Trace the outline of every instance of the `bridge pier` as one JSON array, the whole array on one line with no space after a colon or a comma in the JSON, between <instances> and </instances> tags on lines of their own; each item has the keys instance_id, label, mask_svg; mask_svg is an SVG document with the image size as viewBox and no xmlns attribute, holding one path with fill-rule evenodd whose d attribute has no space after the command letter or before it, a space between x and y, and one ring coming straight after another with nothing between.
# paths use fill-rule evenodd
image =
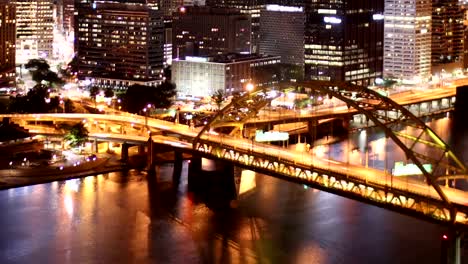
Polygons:
<instances>
[{"instance_id":1,"label":"bridge pier","mask_svg":"<svg viewBox=\"0 0 468 264\"><path fill-rule=\"evenodd\" d=\"M145 145L138 145L138 154L142 155L143 154L145 153Z\"/></svg>"},{"instance_id":2,"label":"bridge pier","mask_svg":"<svg viewBox=\"0 0 468 264\"><path fill-rule=\"evenodd\" d=\"M179 151L174 151L174 165L173 174L172 178L174 185L178 185L178 184L180 181L182 171L183 163L183 153Z\"/></svg>"},{"instance_id":3,"label":"bridge pier","mask_svg":"<svg viewBox=\"0 0 468 264\"><path fill-rule=\"evenodd\" d=\"M313 143L317 138L318 120L316 119L312 120L307 122L308 129L308 132L311 138L311 144L313 144Z\"/></svg>"},{"instance_id":4,"label":"bridge pier","mask_svg":"<svg viewBox=\"0 0 468 264\"><path fill-rule=\"evenodd\" d=\"M212 205L218 208L222 208L230 205L232 201L237 198L237 191L234 173L234 167L231 163L218 160L203 159L195 156L191 160L189 165L188 182L188 190L199 195L204 199L208 206Z\"/></svg>"},{"instance_id":5,"label":"bridge pier","mask_svg":"<svg viewBox=\"0 0 468 264\"><path fill-rule=\"evenodd\" d=\"M98 153L99 150L98 143L97 139L94 139L93 146L94 150L93 148L94 153Z\"/></svg>"},{"instance_id":6,"label":"bridge pier","mask_svg":"<svg viewBox=\"0 0 468 264\"><path fill-rule=\"evenodd\" d=\"M197 178L200 177L202 170L202 157L193 156L192 157L189 161L188 172L188 191L192 191L197 188Z\"/></svg>"},{"instance_id":7,"label":"bridge pier","mask_svg":"<svg viewBox=\"0 0 468 264\"><path fill-rule=\"evenodd\" d=\"M442 246L441 259L441 264L461 264L461 241L463 234L462 232L452 230L447 234L443 234L442 238L442 243L441 248Z\"/></svg>"},{"instance_id":8,"label":"bridge pier","mask_svg":"<svg viewBox=\"0 0 468 264\"><path fill-rule=\"evenodd\" d=\"M124 142L123 144L122 142L121 151L121 159L123 162L127 162L129 157L129 149L130 145L128 143Z\"/></svg>"}]
</instances>

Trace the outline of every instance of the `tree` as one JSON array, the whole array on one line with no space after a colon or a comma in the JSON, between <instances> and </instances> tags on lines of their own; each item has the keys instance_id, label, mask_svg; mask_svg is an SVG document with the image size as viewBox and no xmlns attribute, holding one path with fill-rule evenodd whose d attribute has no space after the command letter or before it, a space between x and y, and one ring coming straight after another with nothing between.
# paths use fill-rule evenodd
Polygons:
<instances>
[{"instance_id":1,"label":"tree","mask_svg":"<svg viewBox=\"0 0 468 264\"><path fill-rule=\"evenodd\" d=\"M95 104L95 108L97 108L96 103L96 96L100 93L100 89L96 86L91 86L90 89L90 96L93 100Z\"/></svg>"},{"instance_id":2,"label":"tree","mask_svg":"<svg viewBox=\"0 0 468 264\"><path fill-rule=\"evenodd\" d=\"M87 132L89 131L85 128L83 123L79 122L71 126L67 125L61 127L66 131L64 138L64 139L70 146L74 148L77 147L82 147L85 142L87 141L89 132Z\"/></svg>"},{"instance_id":3,"label":"tree","mask_svg":"<svg viewBox=\"0 0 468 264\"><path fill-rule=\"evenodd\" d=\"M170 107L173 103L173 99L174 99L177 93L176 90L176 86L175 84L171 82L166 80L161 84L156 87L156 90L154 94L153 93L154 97L153 105L157 108L166 108Z\"/></svg>"},{"instance_id":4,"label":"tree","mask_svg":"<svg viewBox=\"0 0 468 264\"><path fill-rule=\"evenodd\" d=\"M104 95L106 98L110 98L114 96L114 92L112 88L106 88L104 91Z\"/></svg>"},{"instance_id":5,"label":"tree","mask_svg":"<svg viewBox=\"0 0 468 264\"><path fill-rule=\"evenodd\" d=\"M153 86L148 86L140 85L136 84L129 87L126 92L122 97L122 106L123 110L133 113L138 113L149 104L153 104L155 108L167 108L171 106L176 93L175 85L168 81L164 81L163 83L155 87Z\"/></svg>"},{"instance_id":6,"label":"tree","mask_svg":"<svg viewBox=\"0 0 468 264\"><path fill-rule=\"evenodd\" d=\"M217 106L218 110L218 112L221 108L222 103L225 101L225 94L224 90L220 89L218 90L216 90L211 97L213 101L214 101Z\"/></svg>"},{"instance_id":7,"label":"tree","mask_svg":"<svg viewBox=\"0 0 468 264\"><path fill-rule=\"evenodd\" d=\"M64 82L58 75L57 73L50 70L50 67L48 63L43 59L32 59L28 61L24 68L29 69L30 73L31 71L32 79L38 84L43 84L44 81L47 82L47 86L62 85Z\"/></svg>"}]
</instances>

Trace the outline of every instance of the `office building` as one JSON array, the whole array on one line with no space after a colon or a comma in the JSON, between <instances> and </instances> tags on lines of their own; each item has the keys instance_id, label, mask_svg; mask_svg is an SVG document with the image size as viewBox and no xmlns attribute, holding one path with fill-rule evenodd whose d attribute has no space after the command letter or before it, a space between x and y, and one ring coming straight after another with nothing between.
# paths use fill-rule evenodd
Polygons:
<instances>
[{"instance_id":1,"label":"office building","mask_svg":"<svg viewBox=\"0 0 468 264\"><path fill-rule=\"evenodd\" d=\"M105 2L97 2L93 3L82 3L77 6L77 14L75 18L75 47L78 59L78 76L80 80L87 79L98 86L124 89L133 84L156 85L161 82L163 65L164 28L162 15L160 11L150 8L143 4L134 3L130 4Z\"/></svg>"},{"instance_id":2,"label":"office building","mask_svg":"<svg viewBox=\"0 0 468 264\"><path fill-rule=\"evenodd\" d=\"M250 54L223 54L218 56L206 57L193 57L187 56L185 60L174 60L172 63L172 78L177 88L179 97L206 97L210 96L217 90L222 89L228 94L245 91L247 83L253 83L257 86L269 85L257 82L256 74L260 73L262 67L280 63L280 56L262 56Z\"/></svg>"},{"instance_id":3,"label":"office building","mask_svg":"<svg viewBox=\"0 0 468 264\"><path fill-rule=\"evenodd\" d=\"M172 54L173 58L183 59L187 56L207 56L228 53L250 53L250 19L248 15L242 14L237 10L233 9L201 7L184 7L174 14L172 24Z\"/></svg>"},{"instance_id":4,"label":"office building","mask_svg":"<svg viewBox=\"0 0 468 264\"><path fill-rule=\"evenodd\" d=\"M309 1L305 5L306 18L305 35L305 79L315 80L348 81L361 85L368 85L373 84L375 79L382 76L383 36L383 1L361 1L349 0L339 1L320 0L316 1Z\"/></svg>"},{"instance_id":5,"label":"office building","mask_svg":"<svg viewBox=\"0 0 468 264\"><path fill-rule=\"evenodd\" d=\"M451 71L457 68L461 68L463 64L464 40L464 27L463 23L464 17L464 13L457 0L433 0L432 7L432 73L436 74L441 71Z\"/></svg>"},{"instance_id":6,"label":"office building","mask_svg":"<svg viewBox=\"0 0 468 264\"><path fill-rule=\"evenodd\" d=\"M304 60L304 37L305 15L302 7L297 7L274 5L267 5L265 10L261 10L260 21L260 32L259 53L268 55L281 56L281 63L286 64L300 66L303 70Z\"/></svg>"},{"instance_id":7,"label":"office building","mask_svg":"<svg viewBox=\"0 0 468 264\"><path fill-rule=\"evenodd\" d=\"M0 88L7 87L15 87L15 46L16 38L15 5L4 0L0 0Z\"/></svg>"},{"instance_id":8,"label":"office building","mask_svg":"<svg viewBox=\"0 0 468 264\"><path fill-rule=\"evenodd\" d=\"M206 5L211 7L234 8L238 10L243 14L249 15L251 20L251 24L250 49L251 53L259 53L258 47L260 38L260 14L261 10L265 7L265 0L206 0Z\"/></svg>"},{"instance_id":9,"label":"office building","mask_svg":"<svg viewBox=\"0 0 468 264\"><path fill-rule=\"evenodd\" d=\"M26 63L28 60L36 58L52 59L53 55L53 47L54 7L53 0L16 0L16 18L17 28L16 57L17 63Z\"/></svg>"},{"instance_id":10,"label":"office building","mask_svg":"<svg viewBox=\"0 0 468 264\"><path fill-rule=\"evenodd\" d=\"M432 38L431 34L432 16L432 6L430 0L411 1L387 0L385 2L384 57L384 77L388 78L397 79L410 83L418 83L426 80L430 77L431 65L431 48Z\"/></svg>"}]
</instances>

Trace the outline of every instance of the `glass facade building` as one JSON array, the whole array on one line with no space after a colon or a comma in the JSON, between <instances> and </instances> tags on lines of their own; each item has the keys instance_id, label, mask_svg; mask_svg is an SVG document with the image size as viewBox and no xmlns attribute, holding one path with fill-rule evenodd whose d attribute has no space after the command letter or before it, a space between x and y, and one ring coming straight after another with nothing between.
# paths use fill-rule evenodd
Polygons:
<instances>
[{"instance_id":1,"label":"glass facade building","mask_svg":"<svg viewBox=\"0 0 468 264\"><path fill-rule=\"evenodd\" d=\"M163 58L164 28L162 15L160 11L149 8L142 4L131 4L98 2L91 4L83 3L77 6L77 14L75 18L75 47L78 59L78 78L83 79L90 79L97 82L99 86L117 88L125 88L135 83L150 85L155 85L161 81L161 72L163 68Z\"/></svg>"},{"instance_id":2,"label":"glass facade building","mask_svg":"<svg viewBox=\"0 0 468 264\"><path fill-rule=\"evenodd\" d=\"M0 88L7 87L14 87L15 81L15 48L16 36L15 5L11 4L6 1L0 0Z\"/></svg>"},{"instance_id":3,"label":"glass facade building","mask_svg":"<svg viewBox=\"0 0 468 264\"><path fill-rule=\"evenodd\" d=\"M374 80L382 76L383 44L383 30L384 22L383 18L384 6L383 0L378 1L358 0L316 0L305 2L306 21L304 46L305 50L305 80L349 81L361 85L368 85L373 84Z\"/></svg>"}]
</instances>

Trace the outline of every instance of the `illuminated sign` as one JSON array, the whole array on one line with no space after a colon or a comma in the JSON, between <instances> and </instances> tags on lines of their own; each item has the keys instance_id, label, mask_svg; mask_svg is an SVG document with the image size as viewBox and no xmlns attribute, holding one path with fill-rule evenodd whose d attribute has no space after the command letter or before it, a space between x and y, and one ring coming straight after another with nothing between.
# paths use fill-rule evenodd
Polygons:
<instances>
[{"instance_id":1,"label":"illuminated sign","mask_svg":"<svg viewBox=\"0 0 468 264\"><path fill-rule=\"evenodd\" d=\"M187 56L186 56L186 61L199 62L208 62L208 58L204 57Z\"/></svg>"},{"instance_id":2,"label":"illuminated sign","mask_svg":"<svg viewBox=\"0 0 468 264\"><path fill-rule=\"evenodd\" d=\"M337 12L336 10L330 9L318 9L318 14L336 14Z\"/></svg>"},{"instance_id":3,"label":"illuminated sign","mask_svg":"<svg viewBox=\"0 0 468 264\"><path fill-rule=\"evenodd\" d=\"M324 17L323 19L325 23L338 24L340 24L342 20L340 18L334 17Z\"/></svg>"},{"instance_id":4,"label":"illuminated sign","mask_svg":"<svg viewBox=\"0 0 468 264\"><path fill-rule=\"evenodd\" d=\"M301 7L285 6L277 5L266 5L266 10L271 11L288 12L302 12L303 10L303 8Z\"/></svg>"},{"instance_id":5,"label":"illuminated sign","mask_svg":"<svg viewBox=\"0 0 468 264\"><path fill-rule=\"evenodd\" d=\"M404 162L395 162L395 165L393 170L392 171L392 175L395 176L403 176L418 175L422 175L423 173L422 172L417 165L413 164L404 164ZM432 170L432 164L423 164L424 169L431 174Z\"/></svg>"},{"instance_id":6,"label":"illuminated sign","mask_svg":"<svg viewBox=\"0 0 468 264\"><path fill-rule=\"evenodd\" d=\"M256 133L255 137L255 141L260 142L279 141L284 141L289 139L289 134L286 132L270 131L264 132L261 130L257 130Z\"/></svg>"},{"instance_id":7,"label":"illuminated sign","mask_svg":"<svg viewBox=\"0 0 468 264\"><path fill-rule=\"evenodd\" d=\"M374 14L373 16L373 20L383 20L384 19L384 15L380 14Z\"/></svg>"}]
</instances>

